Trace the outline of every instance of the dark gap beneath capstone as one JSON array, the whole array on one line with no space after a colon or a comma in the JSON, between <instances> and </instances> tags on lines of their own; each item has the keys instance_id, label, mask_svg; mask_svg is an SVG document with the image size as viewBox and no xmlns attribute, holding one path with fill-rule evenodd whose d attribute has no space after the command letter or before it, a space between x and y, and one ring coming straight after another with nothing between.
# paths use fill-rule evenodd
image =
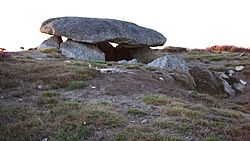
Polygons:
<instances>
[{"instance_id":1,"label":"dark gap beneath capstone","mask_svg":"<svg viewBox=\"0 0 250 141\"><path fill-rule=\"evenodd\" d=\"M100 42L95 45L98 47L103 53L104 51L105 56L105 60L108 61L112 61L129 60L134 59L131 54L131 48L120 48L119 45L115 47L113 47L109 42L103 41L105 42Z\"/></svg>"}]
</instances>

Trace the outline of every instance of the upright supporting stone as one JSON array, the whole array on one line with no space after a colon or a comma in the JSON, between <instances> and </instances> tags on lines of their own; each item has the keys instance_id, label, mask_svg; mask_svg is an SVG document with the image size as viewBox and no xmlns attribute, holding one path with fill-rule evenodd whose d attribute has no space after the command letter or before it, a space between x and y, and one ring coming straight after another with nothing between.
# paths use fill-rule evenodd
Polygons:
<instances>
[{"instance_id":1,"label":"upright supporting stone","mask_svg":"<svg viewBox=\"0 0 250 141\"><path fill-rule=\"evenodd\" d=\"M38 46L39 51L40 50L51 49L59 49L61 43L63 42L60 36L54 36L56 35L53 36L46 40Z\"/></svg>"},{"instance_id":2,"label":"upright supporting stone","mask_svg":"<svg viewBox=\"0 0 250 141\"><path fill-rule=\"evenodd\" d=\"M105 61L105 54L99 49L94 45L90 44L76 42L71 40L67 40L67 41L62 43L60 47L62 54L69 58L79 59L83 60L92 61Z\"/></svg>"}]
</instances>

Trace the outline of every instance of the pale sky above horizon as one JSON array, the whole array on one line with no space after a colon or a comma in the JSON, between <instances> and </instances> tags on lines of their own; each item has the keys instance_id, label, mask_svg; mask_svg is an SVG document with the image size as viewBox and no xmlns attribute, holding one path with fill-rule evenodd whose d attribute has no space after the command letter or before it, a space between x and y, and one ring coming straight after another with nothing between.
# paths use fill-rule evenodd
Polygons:
<instances>
[{"instance_id":1,"label":"pale sky above horizon","mask_svg":"<svg viewBox=\"0 0 250 141\"><path fill-rule=\"evenodd\" d=\"M68 1L64 0L8 0L0 2L0 14L1 18L0 27L0 47L5 48L10 51L18 50L22 46L27 49L32 48L37 46L46 39L51 36L39 32L41 23L45 20L51 18L65 16L91 17L98 18L104 18L115 19L132 22L144 27L147 27L155 30L163 34L167 39L165 46L179 46L191 48L203 48L214 45L233 45L245 47L250 47L250 21L249 17L250 11L250 1L246 0L153 0L145 0L141 1L131 0L120 1L114 0L72 0Z\"/></svg>"}]
</instances>

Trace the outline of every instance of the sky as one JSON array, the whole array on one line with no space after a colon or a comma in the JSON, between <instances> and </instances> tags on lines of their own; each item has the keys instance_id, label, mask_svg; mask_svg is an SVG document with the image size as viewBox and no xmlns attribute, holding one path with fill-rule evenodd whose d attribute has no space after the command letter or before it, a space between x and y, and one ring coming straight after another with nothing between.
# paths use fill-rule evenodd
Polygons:
<instances>
[{"instance_id":1,"label":"sky","mask_svg":"<svg viewBox=\"0 0 250 141\"><path fill-rule=\"evenodd\" d=\"M167 39L165 46L178 46L190 48L204 48L215 45L234 45L244 47L250 47L250 20L249 16L250 12L249 4L248 0L126 0L122 1L114 0L42 0L2 0L0 3L0 15L1 19L0 24L0 47L5 48L10 51L19 51L21 46L27 49L36 47L50 36L40 32L39 30L42 22L50 18L66 16L91 17L96 18L104 18L115 19L132 22L144 27L147 27L155 30L163 34Z\"/></svg>"}]
</instances>

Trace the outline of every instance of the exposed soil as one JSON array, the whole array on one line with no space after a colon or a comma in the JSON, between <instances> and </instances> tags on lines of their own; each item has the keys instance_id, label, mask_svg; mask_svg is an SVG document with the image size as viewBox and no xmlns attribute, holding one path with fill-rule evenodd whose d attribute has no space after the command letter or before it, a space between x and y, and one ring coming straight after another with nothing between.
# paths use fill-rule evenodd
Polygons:
<instances>
[{"instance_id":1,"label":"exposed soil","mask_svg":"<svg viewBox=\"0 0 250 141\"><path fill-rule=\"evenodd\" d=\"M197 140L211 140L215 141L220 140L233 140L248 141L250 137L250 53L240 58L239 53L185 52L181 54L185 58L187 62L198 62L214 71L221 71L239 65L244 65L245 69L237 76L248 83L243 94L233 98L219 99L204 93L200 93L186 89L183 84L172 77L173 72L152 68L148 68L141 64L137 65L124 65L113 62L88 62L73 60L69 60L56 53L51 53L47 54L36 51L27 51L23 52L12 53L10 58L0 58L0 126L0 140L86 140L107 141L111 140L124 141L129 140L133 141L148 140L170 141L185 140L190 141ZM118 72L99 73L101 68L116 68ZM165 54L165 52L159 52L159 54Z\"/></svg>"}]
</instances>

